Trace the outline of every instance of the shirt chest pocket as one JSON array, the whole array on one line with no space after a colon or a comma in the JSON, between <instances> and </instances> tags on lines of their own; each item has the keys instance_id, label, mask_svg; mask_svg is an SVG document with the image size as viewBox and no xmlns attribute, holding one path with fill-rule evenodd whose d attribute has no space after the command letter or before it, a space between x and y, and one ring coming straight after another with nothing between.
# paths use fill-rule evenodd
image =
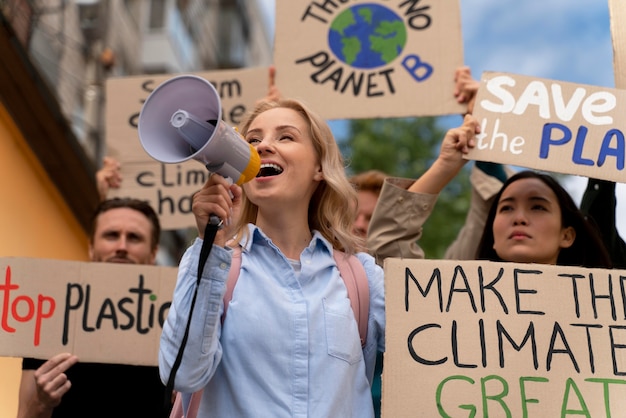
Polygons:
<instances>
[{"instance_id":1,"label":"shirt chest pocket","mask_svg":"<svg viewBox=\"0 0 626 418\"><path fill-rule=\"evenodd\" d=\"M329 307L326 299L324 302L324 313L326 336L328 354L333 357L340 359L350 364L358 363L362 358L363 354L357 325L351 307L348 305L346 310L339 310L334 307Z\"/></svg>"}]
</instances>

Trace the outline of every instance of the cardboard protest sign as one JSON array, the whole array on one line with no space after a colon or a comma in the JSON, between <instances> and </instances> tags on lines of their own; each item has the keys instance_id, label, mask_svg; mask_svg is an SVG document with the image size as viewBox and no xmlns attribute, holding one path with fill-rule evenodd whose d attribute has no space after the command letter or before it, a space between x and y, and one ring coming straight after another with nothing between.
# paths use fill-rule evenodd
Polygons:
<instances>
[{"instance_id":1,"label":"cardboard protest sign","mask_svg":"<svg viewBox=\"0 0 626 418\"><path fill-rule=\"evenodd\" d=\"M458 104L453 95L455 69L463 65L463 51L459 0L373 0L326 2L298 0L277 0L274 55L276 70L276 84L284 96L303 99L322 116L328 119L427 116L462 113L465 107Z\"/></svg>"},{"instance_id":2,"label":"cardboard protest sign","mask_svg":"<svg viewBox=\"0 0 626 418\"><path fill-rule=\"evenodd\" d=\"M478 261L424 260L389 258L385 262L386 316L386 351L384 356L382 416L397 417L559 417L576 415L590 417L623 416L626 406L626 271L532 264L498 263Z\"/></svg>"},{"instance_id":3,"label":"cardboard protest sign","mask_svg":"<svg viewBox=\"0 0 626 418\"><path fill-rule=\"evenodd\" d=\"M87 262L79 262L13 257L0 258L0 356L19 357L31 357L47 359L61 352L70 352L78 355L81 361L157 366L159 341L163 324L170 306L178 270L173 267Z\"/></svg>"},{"instance_id":4,"label":"cardboard protest sign","mask_svg":"<svg viewBox=\"0 0 626 418\"><path fill-rule=\"evenodd\" d=\"M161 84L176 75L150 75L108 79L106 86L106 132L107 154L115 158L121 163L122 187L118 189L111 189L110 196L127 196L148 200L160 216L163 230L177 229L196 226L191 210L191 196L204 184L209 174L203 164L194 160L189 160L179 164L163 164L151 158L143 148L138 137L137 126L139 115L144 102L150 93ZM222 108L222 118L228 125L237 126L258 100L267 95L269 71L266 67L249 69L227 70L193 73L213 83L220 96Z\"/></svg>"},{"instance_id":5,"label":"cardboard protest sign","mask_svg":"<svg viewBox=\"0 0 626 418\"><path fill-rule=\"evenodd\" d=\"M626 4L620 0L609 0L610 22L614 56L614 68L615 88L626 89Z\"/></svg>"},{"instance_id":6,"label":"cardboard protest sign","mask_svg":"<svg viewBox=\"0 0 626 418\"><path fill-rule=\"evenodd\" d=\"M624 135L626 131L626 91L496 72L485 72L482 77L473 112L481 126L481 133L476 136L476 146L467 154L467 158L520 166L542 170L622 182L626 182L624 167L626 155L626 145Z\"/></svg>"}]
</instances>

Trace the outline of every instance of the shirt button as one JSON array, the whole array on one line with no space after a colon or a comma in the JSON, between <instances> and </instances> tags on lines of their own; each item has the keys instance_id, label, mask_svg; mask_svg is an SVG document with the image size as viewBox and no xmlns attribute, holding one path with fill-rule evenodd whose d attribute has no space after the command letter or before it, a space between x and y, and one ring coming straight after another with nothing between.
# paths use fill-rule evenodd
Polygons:
<instances>
[{"instance_id":1,"label":"shirt button","mask_svg":"<svg viewBox=\"0 0 626 418\"><path fill-rule=\"evenodd\" d=\"M598 185L597 183L593 185L594 190L597 190L595 191L599 190L599 186L600 188L599 183Z\"/></svg>"},{"instance_id":2,"label":"shirt button","mask_svg":"<svg viewBox=\"0 0 626 418\"><path fill-rule=\"evenodd\" d=\"M221 268L219 269L226 270L228 268L227 264L223 262L221 262L219 267Z\"/></svg>"}]
</instances>

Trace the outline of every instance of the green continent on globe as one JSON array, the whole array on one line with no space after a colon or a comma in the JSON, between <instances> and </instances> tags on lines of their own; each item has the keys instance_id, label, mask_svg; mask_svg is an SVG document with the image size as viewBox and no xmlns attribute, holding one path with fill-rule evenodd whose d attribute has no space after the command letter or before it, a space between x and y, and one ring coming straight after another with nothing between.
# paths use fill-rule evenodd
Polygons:
<instances>
[{"instance_id":1,"label":"green continent on globe","mask_svg":"<svg viewBox=\"0 0 626 418\"><path fill-rule=\"evenodd\" d=\"M343 38L344 34L344 29L349 27L357 23L351 9L347 9L347 10L337 16L330 26L330 29L339 33Z\"/></svg>"},{"instance_id":2,"label":"green continent on globe","mask_svg":"<svg viewBox=\"0 0 626 418\"><path fill-rule=\"evenodd\" d=\"M344 61L348 64L352 64L361 50L361 41L356 37L346 37L344 31L347 28L357 23L351 9L349 9L342 13L332 22L330 29L337 32L341 35L342 50Z\"/></svg>"},{"instance_id":3,"label":"green continent on globe","mask_svg":"<svg viewBox=\"0 0 626 418\"><path fill-rule=\"evenodd\" d=\"M350 65L355 61L362 48L360 40L356 37L343 37L342 40L343 47L342 48L342 54L343 52L345 62Z\"/></svg>"},{"instance_id":4,"label":"green continent on globe","mask_svg":"<svg viewBox=\"0 0 626 418\"><path fill-rule=\"evenodd\" d=\"M402 22L394 21L390 22L384 20L375 31L377 35L379 34L383 36L370 36L371 51L380 53L382 60L387 64L397 57L398 51L405 45L407 36L405 27Z\"/></svg>"},{"instance_id":5,"label":"green continent on globe","mask_svg":"<svg viewBox=\"0 0 626 418\"><path fill-rule=\"evenodd\" d=\"M347 64L367 68L388 64L398 56L407 42L407 33L403 21L388 15L384 19L380 19L380 10L366 6L361 6L344 10L332 22L328 30L336 35L333 51Z\"/></svg>"},{"instance_id":6,"label":"green continent on globe","mask_svg":"<svg viewBox=\"0 0 626 418\"><path fill-rule=\"evenodd\" d=\"M368 7L363 7L358 10L359 15L361 16L364 21L371 25L372 21L373 11Z\"/></svg>"}]
</instances>

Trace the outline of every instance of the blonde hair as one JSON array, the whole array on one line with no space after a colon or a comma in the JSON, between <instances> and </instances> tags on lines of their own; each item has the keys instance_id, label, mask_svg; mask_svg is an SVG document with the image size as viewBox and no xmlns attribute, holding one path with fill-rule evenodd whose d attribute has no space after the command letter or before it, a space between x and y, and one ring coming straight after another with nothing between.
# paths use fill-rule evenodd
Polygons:
<instances>
[{"instance_id":1,"label":"blonde hair","mask_svg":"<svg viewBox=\"0 0 626 418\"><path fill-rule=\"evenodd\" d=\"M355 217L357 204L357 194L347 177L345 173L345 163L331 130L325 121L311 110L302 102L292 99L280 99L276 101L260 101L242 123L238 131L245 137L252 123L258 115L271 109L280 108L285 108L293 110L302 116L309 127L313 145L323 173L323 178L313 195L309 204L308 222L310 230L317 230L332 244L333 248L338 249L350 254L364 250L364 241L352 233L352 225ZM256 223L258 207L249 200L244 192L242 198L242 204L241 215L236 225L237 234L236 239L240 240L247 232L247 223Z\"/></svg>"}]
</instances>

